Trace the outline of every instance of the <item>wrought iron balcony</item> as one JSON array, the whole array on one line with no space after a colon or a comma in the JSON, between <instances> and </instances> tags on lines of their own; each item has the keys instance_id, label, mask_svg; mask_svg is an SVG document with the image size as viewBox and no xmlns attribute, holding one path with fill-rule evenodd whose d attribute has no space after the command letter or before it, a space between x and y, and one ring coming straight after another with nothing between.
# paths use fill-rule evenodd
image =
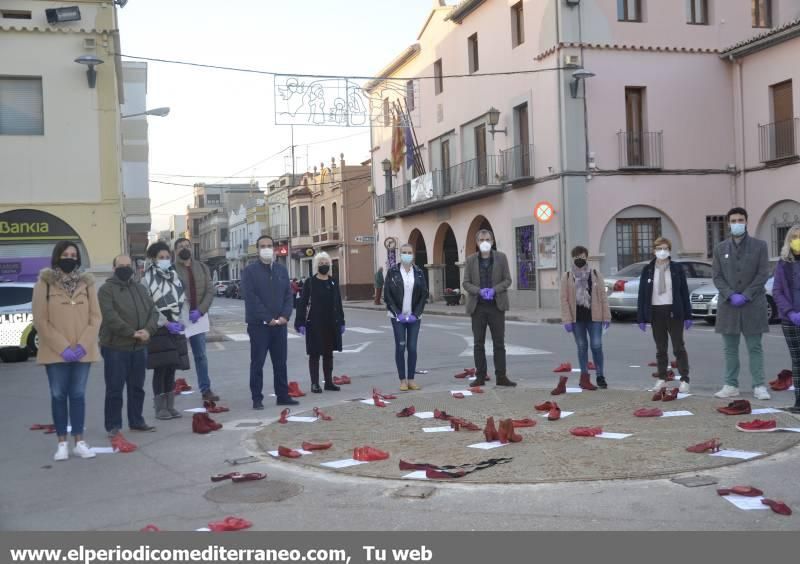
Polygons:
<instances>
[{"instance_id":1,"label":"wrought iron balcony","mask_svg":"<svg viewBox=\"0 0 800 564\"><path fill-rule=\"evenodd\" d=\"M663 169L663 132L630 132L618 131L618 137L620 169Z\"/></svg>"},{"instance_id":2,"label":"wrought iron balcony","mask_svg":"<svg viewBox=\"0 0 800 564\"><path fill-rule=\"evenodd\" d=\"M759 126L760 154L760 162L765 163L785 159L794 158L798 157L798 136L800 136L800 118L792 119Z\"/></svg>"},{"instance_id":3,"label":"wrought iron balcony","mask_svg":"<svg viewBox=\"0 0 800 564\"><path fill-rule=\"evenodd\" d=\"M507 179L510 182L524 178L531 178L534 176L533 145L528 144L524 145L518 145L501 152L504 159L504 170L506 171Z\"/></svg>"}]
</instances>

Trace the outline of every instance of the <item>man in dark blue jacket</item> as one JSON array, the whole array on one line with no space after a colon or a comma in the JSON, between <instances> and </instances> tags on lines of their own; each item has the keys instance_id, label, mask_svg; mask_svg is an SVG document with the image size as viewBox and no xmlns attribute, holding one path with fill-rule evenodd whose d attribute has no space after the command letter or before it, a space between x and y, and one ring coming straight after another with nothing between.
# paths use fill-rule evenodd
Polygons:
<instances>
[{"instance_id":1,"label":"man in dark blue jacket","mask_svg":"<svg viewBox=\"0 0 800 564\"><path fill-rule=\"evenodd\" d=\"M254 410L263 410L263 369L267 354L271 356L274 380L274 388L278 405L296 405L300 403L288 396L287 369L287 325L293 309L293 303L287 268L274 261L273 239L267 235L259 237L256 244L260 260L247 266L242 274L242 286L244 291L246 320L251 346L250 384Z\"/></svg>"}]
</instances>

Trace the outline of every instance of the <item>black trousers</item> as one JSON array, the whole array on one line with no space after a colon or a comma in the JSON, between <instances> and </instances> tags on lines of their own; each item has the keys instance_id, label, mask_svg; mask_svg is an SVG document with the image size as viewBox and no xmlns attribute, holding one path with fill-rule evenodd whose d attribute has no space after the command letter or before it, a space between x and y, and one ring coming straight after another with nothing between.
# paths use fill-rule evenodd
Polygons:
<instances>
[{"instance_id":1,"label":"black trousers","mask_svg":"<svg viewBox=\"0 0 800 564\"><path fill-rule=\"evenodd\" d=\"M688 356L685 346L683 320L671 318L672 305L658 305L652 307L652 316L651 323L653 336L657 350L656 358L658 375L661 379L665 379L669 365L668 346L671 339L673 352L678 362L678 370L683 381L689 382L689 369Z\"/></svg>"},{"instance_id":2,"label":"black trousers","mask_svg":"<svg viewBox=\"0 0 800 564\"><path fill-rule=\"evenodd\" d=\"M488 302L480 300L472 316L472 329L474 341L474 359L476 370L476 376L482 380L487 374L487 363L485 351L485 342L487 326L491 332L493 347L495 374L498 379L506 376L506 353L504 341L505 331L505 312L498 309L494 302Z\"/></svg>"},{"instance_id":3,"label":"black trousers","mask_svg":"<svg viewBox=\"0 0 800 564\"><path fill-rule=\"evenodd\" d=\"M154 369L152 381L153 392L154 396L169 393L174 391L175 383L175 379L176 367L169 367L167 368L158 368Z\"/></svg>"},{"instance_id":4,"label":"black trousers","mask_svg":"<svg viewBox=\"0 0 800 564\"><path fill-rule=\"evenodd\" d=\"M321 329L322 332L318 341L321 342L322 348L321 354L309 354L309 372L312 384L319 384L320 355L322 358L322 365L324 380L326 384L332 384L333 360L333 352L335 341L335 336L332 332L339 328L328 329L330 328Z\"/></svg>"}]
</instances>

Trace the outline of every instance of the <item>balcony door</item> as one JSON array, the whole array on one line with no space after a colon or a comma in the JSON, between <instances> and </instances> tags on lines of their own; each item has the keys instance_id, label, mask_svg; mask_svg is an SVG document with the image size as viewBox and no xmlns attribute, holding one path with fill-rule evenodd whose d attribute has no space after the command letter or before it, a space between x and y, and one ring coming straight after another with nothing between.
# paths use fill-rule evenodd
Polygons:
<instances>
[{"instance_id":1,"label":"balcony door","mask_svg":"<svg viewBox=\"0 0 800 564\"><path fill-rule=\"evenodd\" d=\"M644 166L644 149L643 145L644 135L644 104L645 88L637 87L626 87L625 92L626 114L626 145L628 166Z\"/></svg>"},{"instance_id":2,"label":"balcony door","mask_svg":"<svg viewBox=\"0 0 800 564\"><path fill-rule=\"evenodd\" d=\"M515 107L515 112L517 131L517 136L519 147L519 164L514 166L514 170L519 177L526 177L530 176L530 143L528 113L528 103Z\"/></svg>"},{"instance_id":3,"label":"balcony door","mask_svg":"<svg viewBox=\"0 0 800 564\"><path fill-rule=\"evenodd\" d=\"M796 155L796 147L792 84L790 80L771 87L774 128L774 132L771 139L774 149L775 159L786 158Z\"/></svg>"},{"instance_id":4,"label":"balcony door","mask_svg":"<svg viewBox=\"0 0 800 564\"><path fill-rule=\"evenodd\" d=\"M487 186L487 158L486 135L486 128L484 123L474 128L476 155L476 168L477 174L475 186Z\"/></svg>"},{"instance_id":5,"label":"balcony door","mask_svg":"<svg viewBox=\"0 0 800 564\"><path fill-rule=\"evenodd\" d=\"M442 177L442 193L446 195L451 193L451 181L450 176L451 172L450 168L451 164L450 155L450 144L449 139L443 139L440 144Z\"/></svg>"}]
</instances>

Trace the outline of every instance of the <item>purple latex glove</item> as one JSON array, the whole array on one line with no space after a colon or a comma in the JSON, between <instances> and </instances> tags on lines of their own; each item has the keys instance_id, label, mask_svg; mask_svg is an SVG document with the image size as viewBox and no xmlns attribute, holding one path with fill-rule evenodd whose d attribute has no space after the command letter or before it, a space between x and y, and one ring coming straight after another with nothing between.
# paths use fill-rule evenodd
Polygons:
<instances>
[{"instance_id":1,"label":"purple latex glove","mask_svg":"<svg viewBox=\"0 0 800 564\"><path fill-rule=\"evenodd\" d=\"M793 312L788 315L789 320L796 326L800 326L800 312Z\"/></svg>"},{"instance_id":2,"label":"purple latex glove","mask_svg":"<svg viewBox=\"0 0 800 564\"><path fill-rule=\"evenodd\" d=\"M345 325L341 325L340 327L340 331L342 335L344 334L346 329Z\"/></svg>"},{"instance_id":3,"label":"purple latex glove","mask_svg":"<svg viewBox=\"0 0 800 564\"><path fill-rule=\"evenodd\" d=\"M411 314L410 314L406 316L406 321L404 322L411 324L411 323L415 323L418 319L415 315Z\"/></svg>"},{"instance_id":4,"label":"purple latex glove","mask_svg":"<svg viewBox=\"0 0 800 564\"><path fill-rule=\"evenodd\" d=\"M405 315L401 313L399 314L397 314L395 320L399 323L406 323L406 315Z\"/></svg>"},{"instance_id":5,"label":"purple latex glove","mask_svg":"<svg viewBox=\"0 0 800 564\"><path fill-rule=\"evenodd\" d=\"M684 328L686 331L690 330L693 325L693 321L690 319L688 319L684 321Z\"/></svg>"},{"instance_id":6,"label":"purple latex glove","mask_svg":"<svg viewBox=\"0 0 800 564\"><path fill-rule=\"evenodd\" d=\"M643 332L646 332L647 328L647 327L646 323L639 323L638 325L639 329Z\"/></svg>"},{"instance_id":7,"label":"purple latex glove","mask_svg":"<svg viewBox=\"0 0 800 564\"><path fill-rule=\"evenodd\" d=\"M67 347L60 355L65 362L70 363L79 361L74 350L69 347Z\"/></svg>"},{"instance_id":8,"label":"purple latex glove","mask_svg":"<svg viewBox=\"0 0 800 564\"><path fill-rule=\"evenodd\" d=\"M572 333L574 330L574 323L566 323L568 324L564 324L564 328L568 333Z\"/></svg>"},{"instance_id":9,"label":"purple latex glove","mask_svg":"<svg viewBox=\"0 0 800 564\"><path fill-rule=\"evenodd\" d=\"M731 305L738 308L743 306L747 303L747 299L744 295L736 293L731 295L729 299Z\"/></svg>"},{"instance_id":10,"label":"purple latex glove","mask_svg":"<svg viewBox=\"0 0 800 564\"><path fill-rule=\"evenodd\" d=\"M82 358L86 356L87 352L83 346L79 344L74 348L74 352L76 360L76 361L80 361Z\"/></svg>"},{"instance_id":11,"label":"purple latex glove","mask_svg":"<svg viewBox=\"0 0 800 564\"><path fill-rule=\"evenodd\" d=\"M196 323L202 316L203 314L198 310L191 310L189 314L189 318L192 323Z\"/></svg>"},{"instance_id":12,"label":"purple latex glove","mask_svg":"<svg viewBox=\"0 0 800 564\"><path fill-rule=\"evenodd\" d=\"M167 322L165 326L170 334L178 334L182 332L185 328L181 323L177 322Z\"/></svg>"},{"instance_id":13,"label":"purple latex glove","mask_svg":"<svg viewBox=\"0 0 800 564\"><path fill-rule=\"evenodd\" d=\"M306 335L306 326L301 326L297 328L298 333L299 333L304 336Z\"/></svg>"},{"instance_id":14,"label":"purple latex glove","mask_svg":"<svg viewBox=\"0 0 800 564\"><path fill-rule=\"evenodd\" d=\"M602 321L602 326L603 330L608 330L610 326L610 321L604 321L603 323Z\"/></svg>"},{"instance_id":15,"label":"purple latex glove","mask_svg":"<svg viewBox=\"0 0 800 564\"><path fill-rule=\"evenodd\" d=\"M495 293L494 289L490 288L484 288L480 290L480 295L483 299L487 301L492 301L490 300L494 299Z\"/></svg>"}]
</instances>

